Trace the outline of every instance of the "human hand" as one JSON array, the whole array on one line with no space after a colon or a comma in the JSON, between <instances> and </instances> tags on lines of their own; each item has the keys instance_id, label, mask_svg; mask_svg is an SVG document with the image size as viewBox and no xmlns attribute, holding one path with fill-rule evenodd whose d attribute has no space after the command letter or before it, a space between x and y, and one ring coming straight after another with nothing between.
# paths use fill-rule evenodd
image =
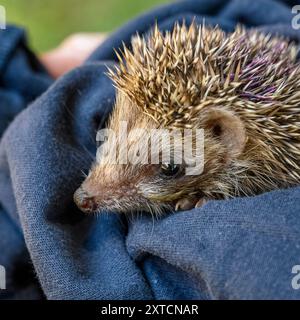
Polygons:
<instances>
[{"instance_id":1,"label":"human hand","mask_svg":"<svg viewBox=\"0 0 300 320\"><path fill-rule=\"evenodd\" d=\"M82 64L85 60L106 38L106 34L96 33L77 33L79 34L74 34L68 37L56 48L40 55L40 59L42 63L47 69L51 76L57 78L65 73L78 66Z\"/></svg>"}]
</instances>

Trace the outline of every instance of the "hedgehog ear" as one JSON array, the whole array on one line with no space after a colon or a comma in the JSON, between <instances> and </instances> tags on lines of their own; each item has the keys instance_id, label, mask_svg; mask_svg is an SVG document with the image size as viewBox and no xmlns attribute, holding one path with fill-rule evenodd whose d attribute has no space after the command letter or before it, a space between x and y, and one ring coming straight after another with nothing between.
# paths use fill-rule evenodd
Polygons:
<instances>
[{"instance_id":1,"label":"hedgehog ear","mask_svg":"<svg viewBox=\"0 0 300 320\"><path fill-rule=\"evenodd\" d=\"M213 108L206 112L205 121L205 127L211 131L214 136L218 139L220 139L221 143L225 145L227 152L227 162L239 156L243 152L246 142L246 134L244 125L242 121L238 116L227 110L223 110L218 108Z\"/></svg>"}]
</instances>

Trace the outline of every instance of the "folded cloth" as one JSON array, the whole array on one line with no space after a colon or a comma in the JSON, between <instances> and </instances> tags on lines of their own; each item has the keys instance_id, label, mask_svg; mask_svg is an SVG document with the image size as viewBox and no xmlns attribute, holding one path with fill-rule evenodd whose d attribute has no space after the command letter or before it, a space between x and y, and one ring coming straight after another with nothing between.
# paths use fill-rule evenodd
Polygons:
<instances>
[{"instance_id":1,"label":"folded cloth","mask_svg":"<svg viewBox=\"0 0 300 320\"><path fill-rule=\"evenodd\" d=\"M171 29L175 21L197 22L220 26L230 32L239 22L247 27L261 28L264 32L279 33L298 42L300 38L300 32L292 29L291 1L209 0L195 0L169 4L158 8L133 20L111 35L91 56L85 64L55 81L51 80L26 46L23 31L14 27L0 32L0 131L15 117L1 138L0 149L0 264L6 268L6 290L0 290L0 297L8 299L252 299L300 299L300 291L294 286L292 268L300 263L300 187L280 190L249 198L239 198L228 201L211 201L201 208L168 215L154 222L148 214L128 220L125 216L105 213L95 216L84 215L75 206L72 200L73 193L83 179L82 171L86 172L94 158L96 129L104 123L114 103L114 88L106 73L106 67L117 62L113 48L120 47L123 40L129 46L131 36L137 32L147 35L156 21L162 30Z\"/></svg>"}]
</instances>

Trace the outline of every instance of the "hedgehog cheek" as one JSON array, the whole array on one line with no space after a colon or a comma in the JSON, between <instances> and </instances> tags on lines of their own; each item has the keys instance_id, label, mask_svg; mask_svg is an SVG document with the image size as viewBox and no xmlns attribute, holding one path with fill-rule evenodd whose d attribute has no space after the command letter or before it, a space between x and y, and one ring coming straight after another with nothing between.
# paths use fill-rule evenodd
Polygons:
<instances>
[{"instance_id":1,"label":"hedgehog cheek","mask_svg":"<svg viewBox=\"0 0 300 320\"><path fill-rule=\"evenodd\" d=\"M239 156L243 151L245 147L246 141L246 133L244 124L240 118L240 117L236 115L230 111L217 108L213 108L206 112L205 117L205 129L210 130L215 138L219 139L221 143L225 146L227 152L226 157L226 162L227 164Z\"/></svg>"}]
</instances>

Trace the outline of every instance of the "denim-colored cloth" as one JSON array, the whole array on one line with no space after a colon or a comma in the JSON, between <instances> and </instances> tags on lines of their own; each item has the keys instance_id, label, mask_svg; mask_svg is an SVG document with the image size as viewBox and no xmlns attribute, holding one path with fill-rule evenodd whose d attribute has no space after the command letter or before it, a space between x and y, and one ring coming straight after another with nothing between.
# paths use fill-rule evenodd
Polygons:
<instances>
[{"instance_id":1,"label":"denim-colored cloth","mask_svg":"<svg viewBox=\"0 0 300 320\"><path fill-rule=\"evenodd\" d=\"M155 222L147 213L143 217L129 219L121 215L104 213L97 216L86 216L77 209L72 200L73 193L83 179L82 171L87 172L96 150L95 143L96 130L105 121L114 101L114 88L105 73L107 65L115 64L116 58L113 49L119 47L123 40L128 46L131 36L137 31L146 35L157 19L160 29L170 29L177 20L189 23L194 17L199 24L205 18L206 24L218 24L225 30L232 31L237 23L284 35L296 41L300 38L300 31L291 29L291 1L254 0L195 0L174 3L158 8L135 19L110 36L91 56L85 64L54 82L47 74L27 48L23 32L19 29L11 27L0 31L0 126L1 133L11 120L15 117L2 136L0 146L0 264L6 268L7 290L0 290L0 297L4 299L260 299L300 299L300 291L292 288L292 266L300 264L300 187L276 191L250 198L239 198L228 201L211 201L202 208L168 215Z\"/></svg>"}]
</instances>

